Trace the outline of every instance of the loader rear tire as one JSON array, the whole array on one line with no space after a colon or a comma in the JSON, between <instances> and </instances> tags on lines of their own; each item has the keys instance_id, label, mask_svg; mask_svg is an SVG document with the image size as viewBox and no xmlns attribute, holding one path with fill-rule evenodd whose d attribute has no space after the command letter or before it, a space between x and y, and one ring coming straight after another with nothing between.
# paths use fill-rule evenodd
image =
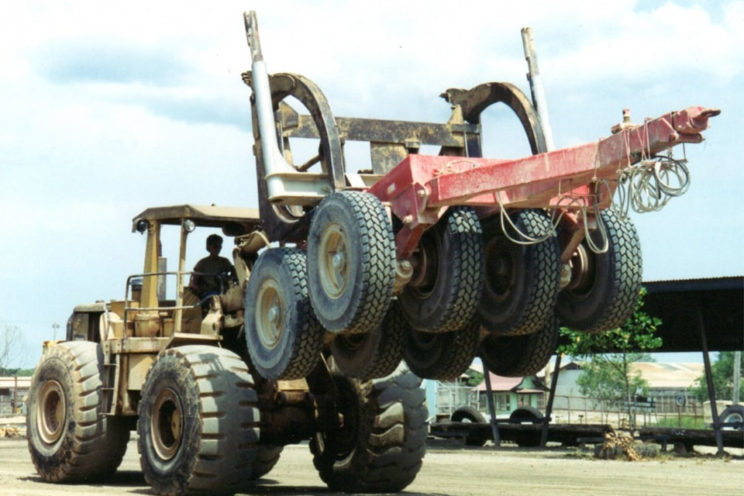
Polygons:
<instances>
[{"instance_id":1,"label":"loader rear tire","mask_svg":"<svg viewBox=\"0 0 744 496\"><path fill-rule=\"evenodd\" d=\"M399 307L394 300L390 306L382 323L378 328L370 332L362 334L340 334L335 337L330 346L335 363L345 375L362 380L367 380L387 376L395 370L402 359L403 348L408 326L400 311Z\"/></svg>"},{"instance_id":2,"label":"loader rear tire","mask_svg":"<svg viewBox=\"0 0 744 496\"><path fill-rule=\"evenodd\" d=\"M560 276L560 249L557 237L551 236L539 243L524 245L513 242L503 232L499 215L484 223L485 257L485 278L482 295L478 308L478 315L483 326L490 331L502 335L522 335L536 332L543 327L553 314L559 290ZM525 209L511 214L512 221L522 233L536 239L541 238L554 229L550 220L541 210ZM518 239L519 235L507 225L510 237Z\"/></svg>"},{"instance_id":3,"label":"loader rear tire","mask_svg":"<svg viewBox=\"0 0 744 496\"><path fill-rule=\"evenodd\" d=\"M142 469L146 480L157 494L184 494L188 493L231 494L245 490L258 449L260 418L257 394L247 366L240 357L228 350L212 346L192 345L168 349L160 355L148 373L138 410L138 445Z\"/></svg>"},{"instance_id":4,"label":"loader rear tire","mask_svg":"<svg viewBox=\"0 0 744 496\"><path fill-rule=\"evenodd\" d=\"M125 453L130 432L128 426L119 418L105 416L102 389L103 357L100 345L85 341L59 343L52 346L44 354L34 374L28 396L27 413L27 439L32 461L42 479L48 482L70 482L105 479L116 471Z\"/></svg>"},{"instance_id":5,"label":"loader rear tire","mask_svg":"<svg viewBox=\"0 0 744 496\"><path fill-rule=\"evenodd\" d=\"M556 308L562 324L572 329L593 333L617 328L622 326L635 309L642 281L642 258L640 242L635 226L630 219L621 219L613 210L605 210L600 214L606 228L609 246L607 252L600 254L593 253L583 241L571 262L574 273L570 284L559 293ZM596 230L592 238L596 244L602 243L600 236Z\"/></svg>"},{"instance_id":6,"label":"loader rear tire","mask_svg":"<svg viewBox=\"0 0 744 496\"><path fill-rule=\"evenodd\" d=\"M536 333L520 336L501 336L490 334L480 343L479 354L483 362L490 371L500 376L507 377L522 377L536 374L548 363L557 346L559 329L557 318L553 317Z\"/></svg>"},{"instance_id":7,"label":"loader rear tire","mask_svg":"<svg viewBox=\"0 0 744 496\"><path fill-rule=\"evenodd\" d=\"M323 329L314 317L309 299L306 269L306 256L302 250L282 247L269 249L260 255L254 266L246 289L245 300L245 325L247 346L251 361L260 375L270 379L297 379L305 377L317 364L323 345Z\"/></svg>"},{"instance_id":8,"label":"loader rear tire","mask_svg":"<svg viewBox=\"0 0 744 496\"><path fill-rule=\"evenodd\" d=\"M340 393L338 404L344 419L343 427L331 432L318 432L310 443L314 464L322 479L332 491L387 493L399 492L411 483L420 469L426 448L427 424L427 410L424 404L425 396L423 390L419 388L420 380L412 374L407 373L371 383L362 383L334 374L333 378Z\"/></svg>"},{"instance_id":9,"label":"loader rear tire","mask_svg":"<svg viewBox=\"0 0 744 496\"><path fill-rule=\"evenodd\" d=\"M454 207L433 227L424 232L417 252L414 256L414 275L399 297L402 309L406 319L415 330L430 332L449 332L458 330L467 324L475 313L481 294L483 279L483 248L482 229L477 215L471 207Z\"/></svg>"},{"instance_id":10,"label":"loader rear tire","mask_svg":"<svg viewBox=\"0 0 744 496\"><path fill-rule=\"evenodd\" d=\"M372 331L381 324L392 297L396 260L395 243L390 220L381 202L370 193L355 191L340 191L325 197L315 210L307 240L308 260L308 276L311 304L317 318L326 330L333 332L363 333Z\"/></svg>"},{"instance_id":11,"label":"loader rear tire","mask_svg":"<svg viewBox=\"0 0 744 496\"><path fill-rule=\"evenodd\" d=\"M412 372L422 378L440 380L455 380L468 369L477 353L480 335L480 325L472 321L461 330L445 333L434 333L418 331L410 327L403 352L406 363Z\"/></svg>"}]
</instances>

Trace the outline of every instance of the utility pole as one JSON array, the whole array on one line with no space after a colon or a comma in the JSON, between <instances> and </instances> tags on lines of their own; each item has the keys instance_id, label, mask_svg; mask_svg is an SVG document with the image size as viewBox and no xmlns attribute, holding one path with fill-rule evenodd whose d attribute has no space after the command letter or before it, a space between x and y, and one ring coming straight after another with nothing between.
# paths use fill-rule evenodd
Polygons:
<instances>
[{"instance_id":1,"label":"utility pole","mask_svg":"<svg viewBox=\"0 0 744 496\"><path fill-rule=\"evenodd\" d=\"M739 392L740 388L741 372L741 351L734 351L733 374L733 393L732 398L733 404L738 404L740 400L740 396Z\"/></svg>"}]
</instances>

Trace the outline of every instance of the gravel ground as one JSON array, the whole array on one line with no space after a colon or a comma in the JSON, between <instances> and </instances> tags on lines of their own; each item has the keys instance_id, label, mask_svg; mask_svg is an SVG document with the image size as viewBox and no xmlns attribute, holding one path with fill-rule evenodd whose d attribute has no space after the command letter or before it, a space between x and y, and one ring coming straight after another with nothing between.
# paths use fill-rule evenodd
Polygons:
<instances>
[{"instance_id":1,"label":"gravel ground","mask_svg":"<svg viewBox=\"0 0 744 496\"><path fill-rule=\"evenodd\" d=\"M441 444L428 450L421 473L403 494L467 496L552 495L728 495L741 494L744 484L744 459L739 450L734 457L719 458L702 454L686 457L666 455L654 459L636 462L596 460L587 452L558 448L534 450L514 448L451 449ZM112 495L151 494L140 472L136 444L131 442L121 467L112 480L105 485L54 485L41 482L35 472L28 453L25 439L0 439L0 495L26 495L101 494ZM253 494L272 495L296 495L337 494L327 491L312 465L312 458L306 445L286 446L278 465L256 488Z\"/></svg>"}]
</instances>

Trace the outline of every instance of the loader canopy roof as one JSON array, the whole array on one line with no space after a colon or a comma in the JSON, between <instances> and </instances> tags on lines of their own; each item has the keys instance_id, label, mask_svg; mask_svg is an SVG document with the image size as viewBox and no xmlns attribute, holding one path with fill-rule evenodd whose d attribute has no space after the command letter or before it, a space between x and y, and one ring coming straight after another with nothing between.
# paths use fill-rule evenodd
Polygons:
<instances>
[{"instance_id":1,"label":"loader canopy roof","mask_svg":"<svg viewBox=\"0 0 744 496\"><path fill-rule=\"evenodd\" d=\"M260 222L258 209L232 207L193 205L178 205L176 206L154 207L147 209L133 218L132 230L137 231L137 226L140 221L157 221L161 224L180 225L184 219L192 220L197 227L220 227L226 235L233 236L245 234L256 229Z\"/></svg>"}]
</instances>

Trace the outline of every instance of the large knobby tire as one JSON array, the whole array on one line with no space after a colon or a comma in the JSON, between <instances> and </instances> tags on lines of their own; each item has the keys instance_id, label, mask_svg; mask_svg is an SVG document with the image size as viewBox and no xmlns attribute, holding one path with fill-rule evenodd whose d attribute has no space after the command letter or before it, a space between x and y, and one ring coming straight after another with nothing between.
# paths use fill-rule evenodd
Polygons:
<instances>
[{"instance_id":1,"label":"large knobby tire","mask_svg":"<svg viewBox=\"0 0 744 496\"><path fill-rule=\"evenodd\" d=\"M553 314L559 290L560 276L560 249L557 236L551 236L539 243L523 245L513 242L504 233L498 215L483 223L485 250L485 277L481 299L478 308L478 314L481 324L491 332L506 335L520 335L533 333L542 328ZM553 231L552 223L543 211L528 209L511 214L512 221L523 234L538 240ZM519 239L519 235L507 223L506 227L512 239Z\"/></svg>"},{"instance_id":2,"label":"large knobby tire","mask_svg":"<svg viewBox=\"0 0 744 496\"><path fill-rule=\"evenodd\" d=\"M424 232L414 257L414 275L399 297L403 313L414 329L429 332L449 332L458 330L467 324L475 313L480 298L483 281L483 244L482 229L477 215L471 207L454 207L433 227Z\"/></svg>"},{"instance_id":3,"label":"large knobby tire","mask_svg":"<svg viewBox=\"0 0 744 496\"><path fill-rule=\"evenodd\" d=\"M43 480L50 482L67 482L104 479L114 473L121 462L129 439L129 429L123 419L106 416L103 403L102 381L103 357L100 345L92 342L78 341L55 344L47 349L35 371L29 391L27 409L27 437L30 454L37 471Z\"/></svg>"},{"instance_id":4,"label":"large knobby tire","mask_svg":"<svg viewBox=\"0 0 744 496\"><path fill-rule=\"evenodd\" d=\"M599 332L620 327L634 311L642 281L642 258L640 242L635 226L629 218L621 219L613 210L604 210L601 214L601 221L605 224L609 248L604 254L595 254L590 250L585 241L580 244L571 261L573 273L571 283L559 293L556 309L563 325L575 330L590 332ZM602 240L598 230L591 234L595 244L601 245Z\"/></svg>"},{"instance_id":5,"label":"large knobby tire","mask_svg":"<svg viewBox=\"0 0 744 496\"><path fill-rule=\"evenodd\" d=\"M557 318L553 317L541 330L531 334L518 336L502 336L490 334L480 343L479 355L486 366L491 372L504 377L522 377L536 374L548 363L557 346L559 329Z\"/></svg>"},{"instance_id":6,"label":"large knobby tire","mask_svg":"<svg viewBox=\"0 0 744 496\"><path fill-rule=\"evenodd\" d=\"M142 469L146 480L157 494L171 495L190 493L219 494L232 494L246 489L258 448L260 420L257 395L247 366L237 355L228 350L211 346L191 345L167 350L160 355L148 373L138 410L138 445Z\"/></svg>"},{"instance_id":7,"label":"large knobby tire","mask_svg":"<svg viewBox=\"0 0 744 496\"><path fill-rule=\"evenodd\" d=\"M306 271L306 257L301 249L281 247L268 249L261 254L254 266L246 289L245 300L245 323L247 347L252 362L256 369L263 377L273 379L298 379L306 376L316 366L323 344L323 328L315 318L310 305Z\"/></svg>"},{"instance_id":8,"label":"large knobby tire","mask_svg":"<svg viewBox=\"0 0 744 496\"><path fill-rule=\"evenodd\" d=\"M331 332L370 332L381 324L392 297L396 260L395 243L390 220L381 202L370 193L354 191L340 191L327 196L315 209L307 241L310 299L316 316L325 329Z\"/></svg>"},{"instance_id":9,"label":"large knobby tire","mask_svg":"<svg viewBox=\"0 0 744 496\"><path fill-rule=\"evenodd\" d=\"M404 359L410 370L419 377L438 380L456 380L470 367L477 352L480 335L480 326L475 322L471 322L461 330L444 333L436 333L424 332L409 328L403 352Z\"/></svg>"},{"instance_id":10,"label":"large knobby tire","mask_svg":"<svg viewBox=\"0 0 744 496\"><path fill-rule=\"evenodd\" d=\"M339 430L326 433L317 433L310 443L314 464L324 482L334 491L391 493L401 491L413 481L420 468L425 454L427 430L427 410L424 404L425 398L423 390L419 388L420 380L412 374L406 373L383 380L361 384L339 375L333 375L340 395L338 403L344 422Z\"/></svg>"},{"instance_id":11,"label":"large knobby tire","mask_svg":"<svg viewBox=\"0 0 744 496\"><path fill-rule=\"evenodd\" d=\"M394 372L402 359L404 342L407 334L408 326L400 311L399 306L394 302L390 306L382 323L378 328L368 333L342 334L336 335L330 346L334 361L338 367L345 375L363 380L367 380L386 376Z\"/></svg>"},{"instance_id":12,"label":"large knobby tire","mask_svg":"<svg viewBox=\"0 0 744 496\"><path fill-rule=\"evenodd\" d=\"M475 408L470 406L464 406L458 408L452 413L450 418L451 422L485 424L487 421L484 415ZM484 445L491 435L491 431L482 431L470 430L465 438L465 444L468 446L473 446L478 447Z\"/></svg>"}]
</instances>

